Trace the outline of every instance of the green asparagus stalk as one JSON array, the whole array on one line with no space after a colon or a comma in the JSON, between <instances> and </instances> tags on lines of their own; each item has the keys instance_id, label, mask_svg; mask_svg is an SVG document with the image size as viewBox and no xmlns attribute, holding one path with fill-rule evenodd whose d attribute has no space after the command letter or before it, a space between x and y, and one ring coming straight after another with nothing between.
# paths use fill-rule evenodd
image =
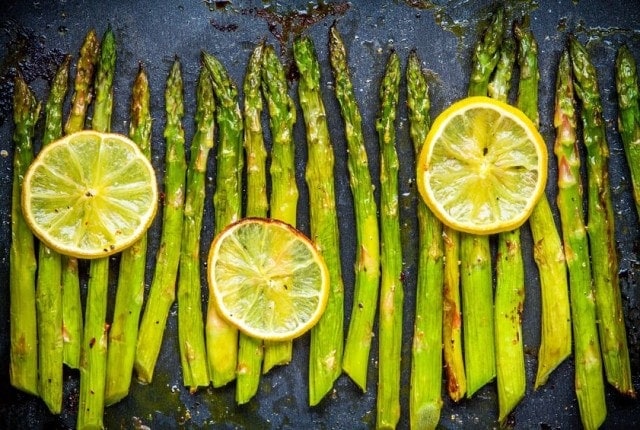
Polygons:
<instances>
[{"instance_id":1,"label":"green asparagus stalk","mask_svg":"<svg viewBox=\"0 0 640 430\"><path fill-rule=\"evenodd\" d=\"M347 54L340 35L334 23L330 30L330 58L335 80L335 90L345 125L345 135L348 146L347 154L350 183L353 198L357 239L356 245L354 295L350 323L346 339L342 366L344 370L362 390L366 391L369 355L379 291L380 273L379 229L377 215L377 206L374 197L365 143L361 124L362 120L355 96L347 63Z\"/></svg>"},{"instance_id":2,"label":"green asparagus stalk","mask_svg":"<svg viewBox=\"0 0 640 430\"><path fill-rule=\"evenodd\" d=\"M564 251L547 196L543 195L530 216L529 222L534 242L534 258L539 271L542 307L541 314L541 342L538 355L538 366L535 384L536 389L544 384L552 371L567 357L571 354L571 323L568 284ZM518 61L520 68L520 75L517 100L517 107L525 113L537 127L539 122L538 105L538 86L539 76L537 55L538 51L536 40L529 27L528 17L515 25L514 31L518 44Z\"/></svg>"},{"instance_id":3,"label":"green asparagus stalk","mask_svg":"<svg viewBox=\"0 0 640 430\"><path fill-rule=\"evenodd\" d=\"M176 283L182 238L183 218L185 194L185 180L186 168L182 119L184 115L183 94L183 86L179 60L175 59L168 76L165 91L165 102L166 122L163 133L166 144L165 157L164 200L162 228L160 242L155 258L155 269L139 328L134 365L138 379L146 383L151 383L160 350L170 308L174 302L176 294ZM184 376L188 375L188 369L183 368Z\"/></svg>"},{"instance_id":4,"label":"green asparagus stalk","mask_svg":"<svg viewBox=\"0 0 640 430\"><path fill-rule=\"evenodd\" d=\"M380 215L381 233L381 273L379 327L379 369L377 403L377 428L395 428L400 416L400 385L403 301L402 268L402 250L400 234L398 195L398 179L399 163L396 150L395 125L401 71L398 55L393 51L390 55L380 89L381 108L376 123L380 145L380 182L381 188L380 201L381 211Z\"/></svg>"},{"instance_id":5,"label":"green asparagus stalk","mask_svg":"<svg viewBox=\"0 0 640 430\"><path fill-rule=\"evenodd\" d=\"M296 108L292 99L289 95L286 77L283 67L272 46L266 45L264 49L262 69L262 89L269 111L269 118L272 140L270 174L271 179L270 210L270 217L284 221L296 227L298 192L295 174L295 147L293 139L293 127L296 121ZM277 342L268 340L264 345L263 373L267 373L273 366L289 363L292 358L292 341Z\"/></svg>"},{"instance_id":6,"label":"green asparagus stalk","mask_svg":"<svg viewBox=\"0 0 640 430\"><path fill-rule=\"evenodd\" d=\"M64 363L71 368L79 368L83 331L83 320L77 258L62 256L62 297L64 357ZM79 56L76 68L76 74L74 82L74 93L72 99L70 113L64 128L65 134L70 134L84 129L87 111L93 97L92 91L95 67L98 60L100 44L95 32L92 28L86 35Z\"/></svg>"},{"instance_id":7,"label":"green asparagus stalk","mask_svg":"<svg viewBox=\"0 0 640 430\"><path fill-rule=\"evenodd\" d=\"M179 340L184 381L185 385L190 387L191 392L195 392L199 386L209 386L209 380L201 305L200 238L204 207L206 170L208 155L214 144L214 122L215 104L211 79L207 70L203 67L200 72L196 97L197 104L195 117L196 129L191 145L191 154L189 166L187 171L186 198L184 205L184 217L178 278L178 318ZM180 160L182 166L185 160Z\"/></svg>"},{"instance_id":8,"label":"green asparagus stalk","mask_svg":"<svg viewBox=\"0 0 640 430\"><path fill-rule=\"evenodd\" d=\"M146 233L141 239L122 252L120 262L113 320L109 331L107 359L105 404L110 405L119 401L128 394L133 371L140 315L142 307L144 294L147 247L147 238ZM149 105L150 96L147 76L141 65L133 85L131 106L129 136L140 148L148 159L151 154L151 130L152 122Z\"/></svg>"},{"instance_id":9,"label":"green asparagus stalk","mask_svg":"<svg viewBox=\"0 0 640 430\"><path fill-rule=\"evenodd\" d=\"M630 172L634 198L638 215L640 216L640 109L638 79L636 63L628 47L623 44L618 51L615 66L619 113L618 120L618 126Z\"/></svg>"},{"instance_id":10,"label":"green asparagus stalk","mask_svg":"<svg viewBox=\"0 0 640 430\"><path fill-rule=\"evenodd\" d=\"M585 48L573 37L570 41L570 51L575 82L575 90L581 102L582 110L583 138L587 153L588 205L588 236L591 253L593 278L597 303L600 343L607 380L620 392L630 397L636 397L631 378L629 355L618 277L618 264L614 232L614 221L608 172L608 161L609 155L605 132L605 125L602 115L602 108L597 81L596 71Z\"/></svg>"},{"instance_id":11,"label":"green asparagus stalk","mask_svg":"<svg viewBox=\"0 0 640 430\"><path fill-rule=\"evenodd\" d=\"M244 95L244 147L246 154L247 165L246 170L247 196L246 217L266 217L268 209L266 183L266 150L262 131L261 118L263 104L260 90L261 82L261 70L263 58L264 43L260 43L254 50L249 60L243 85ZM240 404L246 403L256 394L259 385L263 352L262 340L241 333L239 339L236 392L236 401Z\"/></svg>"},{"instance_id":12,"label":"green asparagus stalk","mask_svg":"<svg viewBox=\"0 0 640 430\"><path fill-rule=\"evenodd\" d=\"M496 350L496 375L499 406L499 422L503 423L510 413L525 395L526 383L521 316L524 305L525 290L524 281L524 265L521 251L520 230L500 233L498 237L498 249L496 265L496 286L494 303ZM507 36L501 47L500 59L488 88L491 97L506 103L511 86L512 73L516 58L516 48L514 38Z\"/></svg>"},{"instance_id":13,"label":"green asparagus stalk","mask_svg":"<svg viewBox=\"0 0 640 430\"><path fill-rule=\"evenodd\" d=\"M334 180L334 158L320 86L320 71L314 46L310 37L304 36L294 40L294 56L300 76L298 89L300 103L305 121L308 150L308 160L305 175L309 190L310 217L311 237L321 251L330 272L330 292L327 306L323 315L311 331L309 366L309 402L312 406L318 404L329 391L340 374L343 352L344 290L341 271L338 221L336 211Z\"/></svg>"},{"instance_id":14,"label":"green asparagus stalk","mask_svg":"<svg viewBox=\"0 0 640 430\"><path fill-rule=\"evenodd\" d=\"M433 429L438 425L443 402L441 398L443 323L444 245L442 235L442 225L420 198L417 205L419 251L418 258L418 275L416 293L416 309L414 327L411 370L410 405L410 422L412 428ZM407 104L409 112L410 132L416 155L420 153L430 126L430 102L426 77L423 73L416 52L412 51L409 56L406 73L407 85Z\"/></svg>"},{"instance_id":15,"label":"green asparagus stalk","mask_svg":"<svg viewBox=\"0 0 640 430\"><path fill-rule=\"evenodd\" d=\"M604 422L606 415L605 391L603 377L603 370L597 330L596 299L594 295L588 244L583 214L583 195L580 171L580 156L577 146L574 95L569 54L566 50L562 55L559 63L556 84L556 91L554 124L556 128L556 138L554 150L558 161L558 191L557 202L561 220L569 276L575 355L575 388L582 422L584 429L597 429Z\"/></svg>"},{"instance_id":16,"label":"green asparagus stalk","mask_svg":"<svg viewBox=\"0 0 640 430\"><path fill-rule=\"evenodd\" d=\"M61 256L41 242L39 247L37 280L36 285L36 301L38 332L39 390L40 395L52 414L60 414L62 406L63 378L63 364L62 309ZM68 87L69 68L71 57L66 56L57 71L52 82L50 94L45 106L45 129L43 137L43 147L62 136L62 119L64 102Z\"/></svg>"},{"instance_id":17,"label":"green asparagus stalk","mask_svg":"<svg viewBox=\"0 0 640 430\"><path fill-rule=\"evenodd\" d=\"M18 75L15 79L13 101L14 130L13 135L14 149L11 221L11 238L9 275L10 301L10 382L14 387L31 394L38 395L38 363L36 305L36 261L33 235L22 215L21 206L21 196L22 180L33 158L33 142L34 128L39 115L40 105L22 77Z\"/></svg>"},{"instance_id":18,"label":"green asparagus stalk","mask_svg":"<svg viewBox=\"0 0 640 430\"><path fill-rule=\"evenodd\" d=\"M461 233L460 240L461 280L465 365L467 389L467 396L470 397L479 389L494 378L496 373L494 341L493 300L491 258L488 235L479 236ZM504 33L503 10L499 9L494 15L481 40L476 44L472 62L472 69L468 92L468 96L487 96L490 78L500 58L500 50Z\"/></svg>"},{"instance_id":19,"label":"green asparagus stalk","mask_svg":"<svg viewBox=\"0 0 640 430\"><path fill-rule=\"evenodd\" d=\"M78 429L103 427L103 416L105 396L108 326L106 320L108 295L109 271L109 257L93 259L90 263L85 310L85 322L80 365L80 394L77 424ZM95 99L92 123L92 129L101 132L106 132L110 130L111 123L113 96L113 81L115 72L116 56L116 45L113 31L109 26L104 35L95 80Z\"/></svg>"},{"instance_id":20,"label":"green asparagus stalk","mask_svg":"<svg viewBox=\"0 0 640 430\"><path fill-rule=\"evenodd\" d=\"M228 225L238 220L241 216L241 198L243 159L242 155L243 135L242 115L239 107L237 89L223 65L212 55L203 52L203 62L211 74L214 93L218 101L217 120L220 138L217 157L216 188L214 195L215 230L218 234ZM207 354L209 362L209 374L215 388L224 385L236 378L238 335L238 331L218 315L213 300L209 300L206 329Z\"/></svg>"}]
</instances>

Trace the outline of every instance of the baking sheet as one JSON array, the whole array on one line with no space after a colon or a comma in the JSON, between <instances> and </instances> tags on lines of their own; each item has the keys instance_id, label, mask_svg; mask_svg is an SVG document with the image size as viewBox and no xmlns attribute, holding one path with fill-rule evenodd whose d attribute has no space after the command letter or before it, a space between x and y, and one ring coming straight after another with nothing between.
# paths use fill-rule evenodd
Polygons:
<instances>
[{"instance_id":1,"label":"baking sheet","mask_svg":"<svg viewBox=\"0 0 640 430\"><path fill-rule=\"evenodd\" d=\"M64 411L58 417L48 413L42 401L11 388L8 381L9 342L8 335L8 266L10 235L10 189L12 165L12 78L19 69L41 101L47 97L50 79L65 52L76 56L87 30L94 27L100 36L109 24L115 32L118 45L113 130L124 133L128 128L130 89L139 63L148 70L152 95L153 133L153 163L161 179L164 150L164 81L175 55L182 60L186 104L185 127L187 143L193 134L194 92L202 49L219 57L239 85L242 81L247 60L255 45L263 39L275 45L291 72L292 95L297 102L290 47L294 35L305 32L314 40L322 69L323 92L336 158L335 172L347 320L351 309L355 239L342 122L332 88L327 44L328 28L335 19L347 46L354 85L361 109L372 174L375 179L379 168L375 122L378 106L378 87L390 49L395 49L404 63L410 50L415 48L431 78L432 117L466 93L472 47L498 2L461 0L329 1L323 2L291 1L101 1L60 0L56 1L4 1L0 7L0 207L0 371L0 428L74 428L78 397L78 372L65 370ZM173 306L153 383L147 386L133 383L129 397L104 411L106 428L302 428L353 429L374 427L377 345L374 337L369 373L368 393L363 393L343 374L332 391L318 407L307 407L308 334L294 342L294 361L263 376L257 396L244 406L234 404L234 383L220 389L209 388L192 395L182 387L177 344L176 310ZM571 32L586 44L598 71L611 154L610 169L620 266L620 278L636 389L640 388L640 296L638 292L640 235L628 180L628 172L616 126L616 96L612 69L617 48L625 42L640 62L640 1L522 1L508 2L507 9L514 19L528 12L539 46L541 131L551 150L553 142L552 106L557 60ZM527 294L523 318L527 373L527 393L506 424L514 428L579 428L579 413L573 390L573 365L570 357L553 373L545 387L532 391L539 340L539 290L531 250L531 238L526 227L522 235L527 277ZM416 273L415 213L416 191L412 183L413 157L409 134L403 81L397 125L397 146L401 163L400 182L405 295L400 428L408 428L409 370ZM496 428L497 406L495 384L489 384L468 400L454 406L445 395L441 421L442 428ZM640 402L626 399L607 389L608 418L603 428L631 428L640 426ZM299 227L308 233L309 227L304 167L306 152L301 112L295 128L298 185L300 190ZM202 247L203 259L212 237L212 195L215 164L211 156ZM151 230L148 276L150 280L160 224L156 221ZM555 160L550 156L548 196L555 200ZM203 278L203 304L206 300L206 284Z\"/></svg>"}]
</instances>

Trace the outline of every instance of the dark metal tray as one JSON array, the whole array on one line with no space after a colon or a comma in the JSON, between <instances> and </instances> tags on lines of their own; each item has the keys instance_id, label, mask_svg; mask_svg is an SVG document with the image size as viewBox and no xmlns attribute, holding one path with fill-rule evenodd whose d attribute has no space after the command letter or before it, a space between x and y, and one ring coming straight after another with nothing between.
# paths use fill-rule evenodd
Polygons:
<instances>
[{"instance_id":1,"label":"dark metal tray","mask_svg":"<svg viewBox=\"0 0 640 430\"><path fill-rule=\"evenodd\" d=\"M355 244L353 213L346 168L346 146L327 56L328 28L335 19L347 45L356 94L362 110L364 130L374 179L378 171L377 137L374 125L378 107L378 86L390 48L397 50L403 62L414 47L431 75L432 116L466 93L472 48L497 2L460 0L360 0L328 2L290 1L96 1L62 0L54 1L4 1L0 7L0 190L0 285L0 429L74 428L78 396L78 372L65 371L64 413L53 417L40 400L11 388L8 381L10 198L12 163L11 80L18 68L42 101L48 93L49 81L64 53L76 55L87 30L94 27L100 35L111 24L118 42L113 131L126 132L131 85L140 62L149 71L152 96L154 166L163 172L164 81L175 54L181 57L185 82L187 143L193 134L194 93L201 49L220 57L237 83L242 81L247 60L255 44L263 39L279 48L284 59L291 65L290 42L302 30L314 39L321 64L324 97L336 158L335 172L347 319L351 309ZM234 404L234 383L220 389L204 389L192 395L182 386L177 344L176 314L174 305L153 383L147 386L133 383L129 397L104 411L106 428L305 428L351 429L375 427L375 401L377 342L374 338L369 375L369 391L364 394L344 375L319 406L311 408L307 402L308 335L294 342L294 361L263 376L257 396L244 407ZM587 45L598 70L611 153L610 170L620 262L620 277L636 389L640 388L640 262L640 230L633 204L626 163L616 126L616 97L613 75L615 52L625 42L640 62L640 3L636 1L557 0L507 1L512 18L530 13L532 29L539 42L541 131L551 150L554 138L552 118L553 92L557 62L571 32ZM539 289L531 249L531 237L525 227L523 235L527 278L527 296L523 315L528 387L526 396L509 419L509 428L580 428L579 414L573 388L573 363L570 357L554 372L546 385L534 392L532 387L539 341ZM397 132L400 161L405 300L401 399L403 407L399 428L408 428L409 371L416 280L415 205L417 196L411 180L414 160L409 135L403 82ZM497 402L494 384L489 384L473 397L454 406L446 397L440 425L444 428L497 428ZM640 428L640 402L623 398L608 388L606 428ZM304 167L306 155L302 115L294 128L297 143L298 181L301 193L299 227L308 232L308 211ZM211 198L213 180L209 181L201 254L205 257L212 235ZM550 156L549 199L555 199L555 160ZM151 228L151 257L158 245L159 222ZM295 77L292 73L292 94L297 101ZM206 285L203 281L203 304L206 299ZM149 274L155 264L150 256Z\"/></svg>"}]
</instances>

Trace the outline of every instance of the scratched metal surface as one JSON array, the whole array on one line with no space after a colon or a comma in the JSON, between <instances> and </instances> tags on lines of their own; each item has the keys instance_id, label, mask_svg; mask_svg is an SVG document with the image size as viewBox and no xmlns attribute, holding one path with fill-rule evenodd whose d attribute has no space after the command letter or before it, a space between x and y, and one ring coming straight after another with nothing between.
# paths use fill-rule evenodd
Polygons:
<instances>
[{"instance_id":1,"label":"scratched metal surface","mask_svg":"<svg viewBox=\"0 0 640 430\"><path fill-rule=\"evenodd\" d=\"M404 63L410 50L415 48L431 76L432 116L466 93L472 47L495 5L494 1L439 0L325 2L319 6L307 1L247 1L215 2L178 0L173 2L60 0L48 2L30 1L3 1L0 12L0 220L0 428L74 428L77 404L78 373L65 371L64 411L59 417L49 414L41 401L11 388L8 381L8 261L10 237L10 189L12 165L11 81L19 69L42 101L47 95L51 75L65 52L76 56L86 31L93 26L100 35L111 24L118 42L113 131L126 133L131 83L140 62L149 72L152 95L153 129L153 161L160 179L163 166L164 82L174 55L181 57L185 82L187 143L193 134L194 93L201 49L219 56L237 83L242 81L246 62L255 44L264 39L278 47L287 64L291 65L290 40L302 30L314 39L322 68L323 94L336 157L335 172L347 319L351 309L355 240L352 205L347 176L346 149L327 56L327 28L335 19L347 45L356 94L364 117L363 125L374 179L379 169L375 125L378 86L390 48L396 49ZM147 386L133 383L129 397L104 411L106 428L273 428L365 429L375 426L375 398L377 343L375 337L369 372L369 392L362 394L344 374L335 384L335 390L316 408L307 407L306 379L309 336L296 340L293 363L264 375L257 396L244 407L234 404L234 383L222 389L205 389L193 395L182 387L177 345L176 310L174 305L153 383ZM640 388L640 296L638 292L640 236L621 144L616 128L616 98L612 68L617 48L625 42L640 62L640 2L582 0L510 1L509 14L513 19L527 12L540 47L541 130L551 150L553 140L552 101L557 60L570 32L586 43L598 70L611 153L610 170L620 265L620 277L636 388ZM531 238L526 227L523 234L527 279L527 297L523 316L528 388L526 396L509 419L510 428L576 428L581 424L573 389L573 364L570 358L553 373L548 383L535 393L532 388L539 338L539 294L536 271L531 254ZM416 193L411 180L414 161L409 137L403 81L397 129L400 161L405 300L401 398L403 407L399 428L408 428L409 369L416 272L415 215ZM489 384L472 398L455 405L446 398L440 424L444 428L496 428L497 406L495 384ZM640 403L622 398L608 388L607 394L608 416L604 428L631 428L640 426ZM303 174L306 152L301 114L294 130L297 143L298 183L301 192L299 227L308 232L307 192ZM205 256L212 236L211 197L213 190L209 179L201 255ZM150 228L149 276L160 228L158 221ZM551 156L548 193L552 202L555 197L555 160ZM297 101L295 76L292 72L292 94ZM216 166L211 156L210 179ZM203 281L203 304L207 296Z\"/></svg>"}]
</instances>

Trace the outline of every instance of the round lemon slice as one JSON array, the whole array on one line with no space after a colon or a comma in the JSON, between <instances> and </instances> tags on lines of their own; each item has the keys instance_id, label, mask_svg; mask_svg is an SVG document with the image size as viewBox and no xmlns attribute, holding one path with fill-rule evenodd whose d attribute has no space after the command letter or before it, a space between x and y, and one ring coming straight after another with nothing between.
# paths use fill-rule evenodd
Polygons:
<instances>
[{"instance_id":1,"label":"round lemon slice","mask_svg":"<svg viewBox=\"0 0 640 430\"><path fill-rule=\"evenodd\" d=\"M44 147L28 169L24 179L22 193L22 207L25 219L37 237L48 246L60 253L79 258L91 259L108 256L126 248L139 239L150 226L157 209L158 191L153 167L134 142L123 135L90 131L81 131L64 137Z\"/></svg>"},{"instance_id":2,"label":"round lemon slice","mask_svg":"<svg viewBox=\"0 0 640 430\"><path fill-rule=\"evenodd\" d=\"M208 275L210 295L220 315L243 332L253 337L268 340L288 340L298 337L311 328L320 318L326 306L329 292L329 274L323 258L313 243L303 234L286 223L272 219L246 218L231 225L218 234L211 245L208 261Z\"/></svg>"},{"instance_id":3,"label":"round lemon slice","mask_svg":"<svg viewBox=\"0 0 640 430\"><path fill-rule=\"evenodd\" d=\"M545 190L547 174L547 151L545 143L535 126L521 111L505 103L486 97L469 97L453 104L437 117L427 136L417 163L417 183L419 192L427 205L443 223L456 230L474 234L492 234L517 228L526 221Z\"/></svg>"}]
</instances>

